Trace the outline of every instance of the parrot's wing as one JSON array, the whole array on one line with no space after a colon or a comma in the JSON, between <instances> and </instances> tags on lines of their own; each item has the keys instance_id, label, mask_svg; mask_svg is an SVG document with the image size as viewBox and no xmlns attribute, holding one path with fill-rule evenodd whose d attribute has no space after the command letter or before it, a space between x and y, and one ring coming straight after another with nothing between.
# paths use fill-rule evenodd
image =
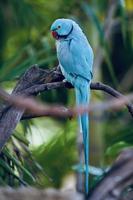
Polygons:
<instances>
[{"instance_id":1,"label":"parrot's wing","mask_svg":"<svg viewBox=\"0 0 133 200\"><path fill-rule=\"evenodd\" d=\"M72 39L70 45L70 51L72 55L73 63L73 71L75 75L78 75L84 77L86 79L91 80L92 78L92 73L93 57L93 53L92 49L87 40L79 40L81 41L74 39Z\"/></svg>"}]
</instances>

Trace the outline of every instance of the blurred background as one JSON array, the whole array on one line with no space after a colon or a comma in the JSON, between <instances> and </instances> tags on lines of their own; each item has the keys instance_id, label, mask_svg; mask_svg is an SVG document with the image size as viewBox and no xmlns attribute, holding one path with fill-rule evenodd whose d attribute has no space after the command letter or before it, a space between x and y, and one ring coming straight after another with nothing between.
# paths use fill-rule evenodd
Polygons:
<instances>
[{"instance_id":1,"label":"blurred background","mask_svg":"<svg viewBox=\"0 0 133 200\"><path fill-rule=\"evenodd\" d=\"M44 69L52 68L58 65L55 47L55 42L51 36L49 29L53 21L58 18L70 18L76 21L80 25L87 37L94 51L95 58L94 63L94 82L100 81L111 86L124 94L128 94L132 92L133 86L133 0L86 0L81 1L73 0L20 0L0 0L0 83L3 88L10 93L20 77L31 65L36 63ZM14 187L22 185L32 185L43 188L51 187L60 188L75 188L76 179L75 174L78 170L77 165L79 161L77 147L77 142L78 128L76 119L70 120L46 117L43 117L38 119L24 120L18 125L11 138L1 154L0 159L0 185L4 186L7 185ZM119 112L109 110L105 112L100 111L91 113L90 119L91 127L90 144L91 180L91 187L94 187L98 180L104 175L106 168L108 168L122 149L133 145L133 121L127 110L123 108ZM45 103L54 104L61 104L67 106L71 106L75 104L74 94L73 90L63 89L58 89L39 94L38 98ZM112 97L100 91L92 90L91 101L96 102L110 99Z\"/></svg>"}]
</instances>

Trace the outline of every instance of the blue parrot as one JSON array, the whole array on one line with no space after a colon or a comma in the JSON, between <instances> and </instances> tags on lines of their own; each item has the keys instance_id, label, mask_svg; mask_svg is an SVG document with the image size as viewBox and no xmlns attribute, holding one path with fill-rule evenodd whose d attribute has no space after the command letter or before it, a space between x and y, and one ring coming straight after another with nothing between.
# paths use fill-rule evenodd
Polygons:
<instances>
[{"instance_id":1,"label":"blue parrot","mask_svg":"<svg viewBox=\"0 0 133 200\"><path fill-rule=\"evenodd\" d=\"M51 31L53 36L56 40L56 45L57 55L60 67L63 74L66 80L72 84L74 86L76 95L76 102L77 106L79 106L88 105L90 97L90 83L93 76L92 74L93 58L93 52L91 47L85 35L79 26L76 22L70 19L66 19L62 18L64 19L59 19L55 20L53 24L51 26ZM85 162L85 191L87 195L89 191L89 120L88 113L84 113L84 114L78 116L79 125L80 131L83 135L84 152Z\"/></svg>"}]
</instances>

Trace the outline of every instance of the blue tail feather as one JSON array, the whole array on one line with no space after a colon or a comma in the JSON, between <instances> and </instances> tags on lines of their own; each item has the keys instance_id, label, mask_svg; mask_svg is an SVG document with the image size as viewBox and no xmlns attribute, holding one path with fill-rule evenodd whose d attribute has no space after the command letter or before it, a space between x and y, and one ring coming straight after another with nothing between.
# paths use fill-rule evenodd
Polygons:
<instances>
[{"instance_id":1,"label":"blue tail feather","mask_svg":"<svg viewBox=\"0 0 133 200\"><path fill-rule=\"evenodd\" d=\"M85 113L81 115L80 114L78 118L80 127L80 131L82 132L83 136L84 150L85 166L85 191L87 195L89 191L89 118L88 113ZM85 83L80 87L75 87L76 95L76 102L78 106L83 105L88 105L89 101L90 91L89 92L90 88L90 84L85 79Z\"/></svg>"}]
</instances>

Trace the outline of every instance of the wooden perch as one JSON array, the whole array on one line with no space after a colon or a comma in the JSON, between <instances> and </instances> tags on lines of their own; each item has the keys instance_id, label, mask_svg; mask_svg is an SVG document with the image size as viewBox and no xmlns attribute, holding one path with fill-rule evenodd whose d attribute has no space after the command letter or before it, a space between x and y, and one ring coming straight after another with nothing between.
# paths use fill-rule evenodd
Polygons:
<instances>
[{"instance_id":1,"label":"wooden perch","mask_svg":"<svg viewBox=\"0 0 133 200\"><path fill-rule=\"evenodd\" d=\"M55 69L49 70L43 70L37 67L37 65L35 65L28 69L17 84L12 93L14 95L24 95L28 96L33 95L37 95L38 92L36 90L37 87L42 85L46 83L52 82L57 80L57 78L56 73L53 72L57 71ZM12 106L6 105L1 109L0 114L0 151L2 150L3 146L4 146L14 130L22 117L24 113L24 109L22 109Z\"/></svg>"},{"instance_id":2,"label":"wooden perch","mask_svg":"<svg viewBox=\"0 0 133 200\"><path fill-rule=\"evenodd\" d=\"M59 69L59 67L48 70L44 70L40 68L36 65L34 65L26 71L24 75L22 76L14 89L12 93L14 95L35 96L41 92L45 92L44 91L63 87L72 88L72 86L68 83L61 82L64 78ZM15 106L9 105L9 103L6 105L2 107L0 111L0 152L4 146L16 127L20 120L25 118L38 117L38 116L29 115L27 116L23 113L25 113L25 109L19 108ZM102 90L111 95L117 98L119 98L123 96L122 94L110 87L101 83L91 83L91 89L96 90ZM133 106L129 103L126 104L126 105L129 111L133 118Z\"/></svg>"},{"instance_id":3,"label":"wooden perch","mask_svg":"<svg viewBox=\"0 0 133 200\"><path fill-rule=\"evenodd\" d=\"M104 177L98 184L87 199L90 200L132 200L133 198L133 187L132 190L128 188L130 187L128 186L133 186L133 148L132 148L124 150L122 153L121 153L116 161L113 165L112 167Z\"/></svg>"}]
</instances>

